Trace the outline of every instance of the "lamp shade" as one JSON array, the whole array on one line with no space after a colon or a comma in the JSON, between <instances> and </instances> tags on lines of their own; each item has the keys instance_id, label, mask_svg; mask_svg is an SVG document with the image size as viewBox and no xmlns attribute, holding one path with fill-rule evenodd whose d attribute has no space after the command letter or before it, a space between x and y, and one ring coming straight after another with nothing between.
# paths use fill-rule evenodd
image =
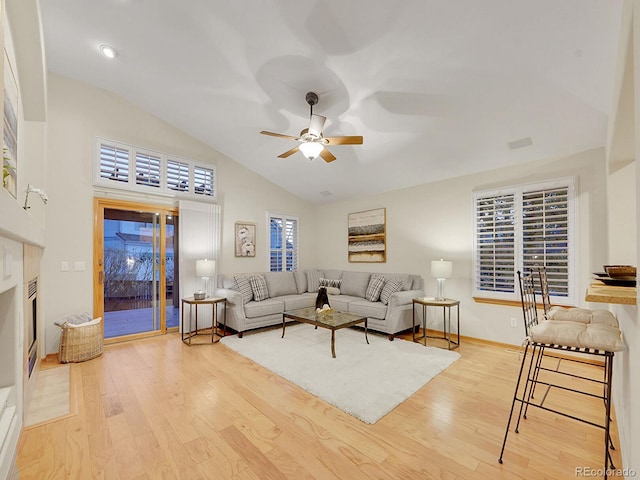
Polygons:
<instances>
[{"instance_id":1,"label":"lamp shade","mask_svg":"<svg viewBox=\"0 0 640 480\"><path fill-rule=\"evenodd\" d=\"M211 277L215 275L215 260L210 260L205 259L203 260L196 260L196 276L205 278L206 277Z\"/></svg>"},{"instance_id":2,"label":"lamp shade","mask_svg":"<svg viewBox=\"0 0 640 480\"><path fill-rule=\"evenodd\" d=\"M320 143L314 142L306 142L299 145L299 149L307 159L312 160L316 158L325 147Z\"/></svg>"},{"instance_id":3,"label":"lamp shade","mask_svg":"<svg viewBox=\"0 0 640 480\"><path fill-rule=\"evenodd\" d=\"M450 278L452 274L452 261L446 261L441 259L437 260L431 261L431 276L435 278Z\"/></svg>"}]
</instances>

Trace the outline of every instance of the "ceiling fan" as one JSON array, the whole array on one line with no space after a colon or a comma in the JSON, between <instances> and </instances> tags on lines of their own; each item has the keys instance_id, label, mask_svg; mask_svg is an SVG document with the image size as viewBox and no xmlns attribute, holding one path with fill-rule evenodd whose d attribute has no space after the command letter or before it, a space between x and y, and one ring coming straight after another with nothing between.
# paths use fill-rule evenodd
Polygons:
<instances>
[{"instance_id":1,"label":"ceiling fan","mask_svg":"<svg viewBox=\"0 0 640 480\"><path fill-rule=\"evenodd\" d=\"M309 160L313 160L319 156L323 158L327 163L331 162L337 158L325 147L329 145L354 145L363 143L363 136L357 136L324 137L322 130L327 117L313 114L313 106L318 103L318 95L313 92L308 92L305 98L310 107L310 123L308 128L303 129L298 137L265 131L260 131L261 134L293 140L300 142L299 145L279 155L278 158L285 158L299 151Z\"/></svg>"}]
</instances>

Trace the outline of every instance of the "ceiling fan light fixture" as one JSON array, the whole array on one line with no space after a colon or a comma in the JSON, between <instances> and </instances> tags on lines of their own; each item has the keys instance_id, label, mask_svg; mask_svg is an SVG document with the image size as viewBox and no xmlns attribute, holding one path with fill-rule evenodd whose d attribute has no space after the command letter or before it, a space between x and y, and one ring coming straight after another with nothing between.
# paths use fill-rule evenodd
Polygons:
<instances>
[{"instance_id":1,"label":"ceiling fan light fixture","mask_svg":"<svg viewBox=\"0 0 640 480\"><path fill-rule=\"evenodd\" d=\"M323 129L327 118L313 113L313 105L317 104L318 100L318 95L312 92L307 92L306 99L310 107L310 118L309 127L302 130L299 137L261 130L260 134L298 141L299 145L279 155L278 158L286 158L300 151L308 159L312 161L319 156L327 163L333 162L336 158L326 146L343 145L360 145L364 142L362 136L349 136L327 137L323 137Z\"/></svg>"},{"instance_id":2,"label":"ceiling fan light fixture","mask_svg":"<svg viewBox=\"0 0 640 480\"><path fill-rule=\"evenodd\" d=\"M311 161L318 157L318 155L323 151L324 147L321 143L315 142L303 142L299 147L299 149L307 159L311 160Z\"/></svg>"}]
</instances>

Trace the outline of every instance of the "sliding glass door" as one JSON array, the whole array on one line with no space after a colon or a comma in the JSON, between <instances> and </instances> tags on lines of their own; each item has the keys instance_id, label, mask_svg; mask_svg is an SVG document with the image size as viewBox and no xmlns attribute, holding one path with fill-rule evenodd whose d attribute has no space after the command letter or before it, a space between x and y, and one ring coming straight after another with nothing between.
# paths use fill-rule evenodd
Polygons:
<instances>
[{"instance_id":1,"label":"sliding glass door","mask_svg":"<svg viewBox=\"0 0 640 480\"><path fill-rule=\"evenodd\" d=\"M104 339L137 336L146 336L165 332L178 326L179 309L177 265L177 219L175 210L162 207L98 199L96 203L96 215L94 256L95 278L94 283L96 315L104 318Z\"/></svg>"}]
</instances>

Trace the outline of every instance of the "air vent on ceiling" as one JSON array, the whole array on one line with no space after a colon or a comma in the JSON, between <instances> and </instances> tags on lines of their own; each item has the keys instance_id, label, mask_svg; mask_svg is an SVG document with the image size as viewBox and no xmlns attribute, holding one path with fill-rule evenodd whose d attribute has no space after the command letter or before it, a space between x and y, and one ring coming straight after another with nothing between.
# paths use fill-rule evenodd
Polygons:
<instances>
[{"instance_id":1,"label":"air vent on ceiling","mask_svg":"<svg viewBox=\"0 0 640 480\"><path fill-rule=\"evenodd\" d=\"M509 148L512 150L518 149L530 146L532 145L532 141L531 137L525 137L527 138L522 138L508 143Z\"/></svg>"}]
</instances>

